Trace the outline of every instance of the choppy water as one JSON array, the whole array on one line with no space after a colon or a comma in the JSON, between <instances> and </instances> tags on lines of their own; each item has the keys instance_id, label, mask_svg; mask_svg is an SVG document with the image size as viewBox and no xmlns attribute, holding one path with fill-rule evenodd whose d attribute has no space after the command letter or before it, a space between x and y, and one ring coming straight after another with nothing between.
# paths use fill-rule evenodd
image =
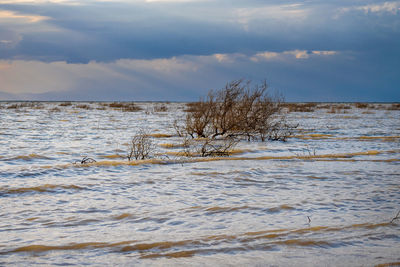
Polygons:
<instances>
[{"instance_id":1,"label":"choppy water","mask_svg":"<svg viewBox=\"0 0 400 267\"><path fill-rule=\"evenodd\" d=\"M181 148L167 148L169 144L180 144L172 126L173 119L183 116L184 104L167 104L168 112L156 112L154 103L141 103L143 111L129 112L103 107L98 103L85 103L90 109L78 108L82 103L74 103L70 106L61 106L57 103L43 103L39 106L7 108L14 103L1 103L0 114L0 265L234 265L267 265L290 266L324 265L341 266L371 266L379 264L400 262L400 220L391 220L400 209L400 111L374 110L365 113L353 107L344 114L331 114L322 109L311 113L290 113L289 118L300 123L298 135L287 142L239 143L243 153L223 158L201 159L187 159L172 156ZM157 159L129 163L124 157L127 151L127 144L136 130L144 127L155 135ZM96 159L96 163L86 165L72 164L86 156Z\"/></svg>"}]
</instances>

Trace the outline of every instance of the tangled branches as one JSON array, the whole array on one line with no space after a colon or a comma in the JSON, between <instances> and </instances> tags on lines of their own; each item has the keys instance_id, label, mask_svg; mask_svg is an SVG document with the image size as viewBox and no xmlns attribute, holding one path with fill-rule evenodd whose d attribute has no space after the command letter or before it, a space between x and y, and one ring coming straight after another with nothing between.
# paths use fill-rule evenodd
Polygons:
<instances>
[{"instance_id":1,"label":"tangled branches","mask_svg":"<svg viewBox=\"0 0 400 267\"><path fill-rule=\"evenodd\" d=\"M153 148L153 144L151 139L149 135L142 129L137 134L132 137L127 157L130 162L133 158L137 160L142 160L150 157L150 153L151 153Z\"/></svg>"},{"instance_id":2,"label":"tangled branches","mask_svg":"<svg viewBox=\"0 0 400 267\"><path fill-rule=\"evenodd\" d=\"M285 141L293 133L293 129L297 127L286 122L285 115L281 113L283 98L278 96L272 97L267 91L268 86L265 81L259 85L251 86L251 81L236 80L227 84L223 89L216 91L210 91L206 98L194 103L190 103L187 112L185 124L178 134L181 134L182 130L187 134L193 138L246 138L248 141L258 139L262 141L271 140Z\"/></svg>"}]
</instances>

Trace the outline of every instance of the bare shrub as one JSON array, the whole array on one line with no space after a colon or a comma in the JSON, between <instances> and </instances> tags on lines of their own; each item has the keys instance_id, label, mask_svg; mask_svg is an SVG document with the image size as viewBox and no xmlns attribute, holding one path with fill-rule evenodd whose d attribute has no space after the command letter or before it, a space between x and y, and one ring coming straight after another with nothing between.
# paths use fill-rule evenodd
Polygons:
<instances>
[{"instance_id":1,"label":"bare shrub","mask_svg":"<svg viewBox=\"0 0 400 267\"><path fill-rule=\"evenodd\" d=\"M105 104L105 105L115 109L120 109L121 111L128 112L134 112L142 110L143 109L134 103L132 102L112 102L114 103Z\"/></svg>"},{"instance_id":2,"label":"bare shrub","mask_svg":"<svg viewBox=\"0 0 400 267\"><path fill-rule=\"evenodd\" d=\"M227 156L229 155L229 151L233 149L237 144L239 140L233 137L226 137L228 138L220 139L212 139L208 138L200 140L200 145L198 150L199 154L203 157L212 156Z\"/></svg>"},{"instance_id":3,"label":"bare shrub","mask_svg":"<svg viewBox=\"0 0 400 267\"><path fill-rule=\"evenodd\" d=\"M312 102L308 103L285 103L281 105L289 111L287 112L314 112L317 107L317 103Z\"/></svg>"},{"instance_id":4,"label":"bare shrub","mask_svg":"<svg viewBox=\"0 0 400 267\"><path fill-rule=\"evenodd\" d=\"M137 160L142 160L150 157L150 153L151 153L153 148L153 144L150 136L144 130L140 130L137 134L132 137L127 157L130 162L133 158Z\"/></svg>"},{"instance_id":5,"label":"bare shrub","mask_svg":"<svg viewBox=\"0 0 400 267\"><path fill-rule=\"evenodd\" d=\"M200 137L204 138L210 136L212 131L211 127L213 122L213 118L216 114L215 115L216 104L214 100L214 96L210 93L207 99L193 104L187 114L186 119L184 130L193 138L196 137Z\"/></svg>"},{"instance_id":6,"label":"bare shrub","mask_svg":"<svg viewBox=\"0 0 400 267\"><path fill-rule=\"evenodd\" d=\"M15 109L17 110L23 108L41 109L44 107L42 103L38 102L34 102L29 101L25 102L14 103L8 106L7 105L7 109Z\"/></svg>"},{"instance_id":7,"label":"bare shrub","mask_svg":"<svg viewBox=\"0 0 400 267\"><path fill-rule=\"evenodd\" d=\"M123 108L125 104L120 102L114 102L106 105L110 106L108 107L117 108Z\"/></svg>"},{"instance_id":8,"label":"bare shrub","mask_svg":"<svg viewBox=\"0 0 400 267\"><path fill-rule=\"evenodd\" d=\"M181 125L180 125L178 120L176 118L173 122L173 125L172 125L179 137L184 137L186 133L185 130L185 128Z\"/></svg>"},{"instance_id":9,"label":"bare shrub","mask_svg":"<svg viewBox=\"0 0 400 267\"><path fill-rule=\"evenodd\" d=\"M387 109L388 110L400 110L400 103L393 103L395 104L391 104Z\"/></svg>"},{"instance_id":10,"label":"bare shrub","mask_svg":"<svg viewBox=\"0 0 400 267\"><path fill-rule=\"evenodd\" d=\"M318 105L318 109L330 109L332 105L329 103L327 104L320 104Z\"/></svg>"},{"instance_id":11,"label":"bare shrub","mask_svg":"<svg viewBox=\"0 0 400 267\"><path fill-rule=\"evenodd\" d=\"M333 114L337 113L341 113L343 114L348 113L348 110L353 108L350 105L346 104L339 104L335 103L337 104L331 104L331 107L329 111L326 112L329 113Z\"/></svg>"},{"instance_id":12,"label":"bare shrub","mask_svg":"<svg viewBox=\"0 0 400 267\"><path fill-rule=\"evenodd\" d=\"M63 102L59 104L59 106L66 107L66 106L70 106L73 104L70 102Z\"/></svg>"},{"instance_id":13,"label":"bare shrub","mask_svg":"<svg viewBox=\"0 0 400 267\"><path fill-rule=\"evenodd\" d=\"M246 138L249 140L260 138L263 142L267 139L278 140L286 140L286 138L279 138L278 134L282 133L285 136L290 135L292 129L296 127L288 124L285 120L285 115L281 113L283 106L283 98L279 96L271 96L267 91L268 86L265 81L259 85L251 86L251 81L236 80L226 84L225 88L215 91L211 90L206 97L198 102L188 104L187 114L184 129L185 132L193 138L209 138L214 139L218 137L227 138ZM277 127L283 126L277 132Z\"/></svg>"},{"instance_id":14,"label":"bare shrub","mask_svg":"<svg viewBox=\"0 0 400 267\"><path fill-rule=\"evenodd\" d=\"M185 138L182 145L181 145L184 149L183 154L188 157L197 156L205 157L214 156L229 156L231 151L232 151L239 141L237 138L231 137L221 139L203 138L191 139L193 138Z\"/></svg>"},{"instance_id":15,"label":"bare shrub","mask_svg":"<svg viewBox=\"0 0 400 267\"><path fill-rule=\"evenodd\" d=\"M75 106L76 108L90 110L92 109L92 107L86 104L79 104Z\"/></svg>"},{"instance_id":16,"label":"bare shrub","mask_svg":"<svg viewBox=\"0 0 400 267\"><path fill-rule=\"evenodd\" d=\"M156 112L166 112L168 111L168 107L164 104L158 104L154 106L153 111Z\"/></svg>"},{"instance_id":17,"label":"bare shrub","mask_svg":"<svg viewBox=\"0 0 400 267\"><path fill-rule=\"evenodd\" d=\"M352 109L352 107L348 104L337 104L336 107L337 109L348 110L348 109Z\"/></svg>"},{"instance_id":18,"label":"bare shrub","mask_svg":"<svg viewBox=\"0 0 400 267\"><path fill-rule=\"evenodd\" d=\"M8 106L7 105L7 109L19 109L21 106L17 104L12 104Z\"/></svg>"},{"instance_id":19,"label":"bare shrub","mask_svg":"<svg viewBox=\"0 0 400 267\"><path fill-rule=\"evenodd\" d=\"M57 107L54 107L49 110L51 112L61 112L61 109Z\"/></svg>"},{"instance_id":20,"label":"bare shrub","mask_svg":"<svg viewBox=\"0 0 400 267\"><path fill-rule=\"evenodd\" d=\"M354 102L355 107L361 109L365 109L369 107L369 104L367 103L356 102L355 104Z\"/></svg>"},{"instance_id":21,"label":"bare shrub","mask_svg":"<svg viewBox=\"0 0 400 267\"><path fill-rule=\"evenodd\" d=\"M268 133L267 131L267 136L261 136L261 140L266 140L266 139L274 141L281 141L286 142L288 138L292 136L294 133L295 127L296 129L298 125L294 126L290 124L283 118L283 119L277 121L273 124L270 127Z\"/></svg>"}]
</instances>

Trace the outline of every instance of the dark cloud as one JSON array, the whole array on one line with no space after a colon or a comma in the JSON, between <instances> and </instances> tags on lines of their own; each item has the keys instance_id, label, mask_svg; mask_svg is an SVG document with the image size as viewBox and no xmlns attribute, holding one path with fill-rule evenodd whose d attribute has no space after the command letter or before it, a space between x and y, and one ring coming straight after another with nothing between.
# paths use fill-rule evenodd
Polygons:
<instances>
[{"instance_id":1,"label":"dark cloud","mask_svg":"<svg viewBox=\"0 0 400 267\"><path fill-rule=\"evenodd\" d=\"M32 5L0 5L0 8L51 18L37 24L37 29L32 28L21 33L24 38L12 49L2 49L1 58L37 59L50 61L59 60L85 63L91 60L102 61L111 61L123 58L166 58L182 55L207 55L215 53L249 53L266 50L279 51L298 49L343 50L355 50L376 48L374 43L379 40L393 47L399 44L400 37L393 37L399 29L392 25L400 22L391 16L367 16L361 12L349 15L350 11L339 13L339 6L317 3L313 4L307 3L291 7L295 2L289 2L286 6L270 7L271 3L264 3L253 1L246 4L238 0L235 4L221 3L188 3L184 4L146 3L131 3L91 2L81 5L42 4ZM44 23L58 30L50 31L41 31ZM365 27L366 23L372 24L376 28ZM392 28L384 26L391 24ZM12 29L13 25L7 26Z\"/></svg>"}]
</instances>

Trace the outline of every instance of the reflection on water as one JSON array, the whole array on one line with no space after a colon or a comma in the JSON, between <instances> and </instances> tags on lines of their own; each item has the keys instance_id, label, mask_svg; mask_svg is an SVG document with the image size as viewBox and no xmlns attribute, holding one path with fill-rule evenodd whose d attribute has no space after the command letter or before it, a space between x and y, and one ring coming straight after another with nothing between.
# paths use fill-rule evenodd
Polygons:
<instances>
[{"instance_id":1,"label":"reflection on water","mask_svg":"<svg viewBox=\"0 0 400 267\"><path fill-rule=\"evenodd\" d=\"M182 150L181 141L175 134L172 124L175 117L183 117L184 104L170 103L166 112L155 112L154 103L141 103L142 110L135 112L125 112L96 103L81 104L85 109L80 108L75 104L43 103L39 105L18 106L14 109L0 108L0 265L57 265L238 265L352 265L377 265L381 266L400 265L400 219L392 220L400 209L400 127L400 111L377 110L372 113L361 114L355 107L345 116L318 110L312 113L290 113L289 119L300 123L299 132L287 142L240 143L236 153L228 157L202 158L185 158L176 153ZM156 145L157 158L127 162L126 157L127 145L135 129L147 127ZM97 160L87 164L74 163L86 156Z\"/></svg>"}]
</instances>

